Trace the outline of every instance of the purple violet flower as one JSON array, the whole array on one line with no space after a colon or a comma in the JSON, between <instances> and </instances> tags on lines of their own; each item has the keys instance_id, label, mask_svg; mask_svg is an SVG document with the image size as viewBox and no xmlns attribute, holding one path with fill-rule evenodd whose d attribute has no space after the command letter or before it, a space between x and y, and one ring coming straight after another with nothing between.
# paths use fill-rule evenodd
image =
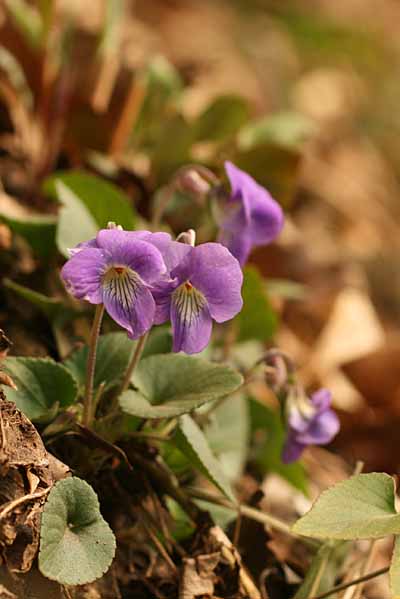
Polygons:
<instances>
[{"instance_id":1,"label":"purple violet flower","mask_svg":"<svg viewBox=\"0 0 400 599\"><path fill-rule=\"evenodd\" d=\"M228 214L221 224L218 241L227 247L238 260L242 266L246 262L251 251L255 247L265 245L273 241L278 235L282 229L284 222L283 212L280 206L271 196L266 189L261 186L248 174L227 161L224 166L231 186L231 195L227 202L226 207Z\"/></svg>"},{"instance_id":2,"label":"purple violet flower","mask_svg":"<svg viewBox=\"0 0 400 599\"><path fill-rule=\"evenodd\" d=\"M132 232L124 231L118 228L100 230L95 239L80 244L71 251L71 256L62 269L61 274L70 293L79 299L83 299L93 304L103 303L108 314L122 327L126 329L130 338L137 339L153 326L156 305L149 287L165 273L166 267L160 251L149 240L153 234L146 232ZM163 233L154 234L154 241L162 245L167 241Z\"/></svg>"},{"instance_id":3,"label":"purple violet flower","mask_svg":"<svg viewBox=\"0 0 400 599\"><path fill-rule=\"evenodd\" d=\"M205 243L195 247L182 243L172 241L163 255L170 276L169 280L164 280L153 286L153 293L157 306L155 324L161 324L171 319L173 334L173 352L183 351L189 354L201 352L207 345L211 336L212 320L221 323L233 318L242 308L241 288L243 277L239 263L226 248L217 243Z\"/></svg>"},{"instance_id":4,"label":"purple violet flower","mask_svg":"<svg viewBox=\"0 0 400 599\"><path fill-rule=\"evenodd\" d=\"M288 424L288 432L282 455L282 462L289 463L296 461L307 446L312 445L323 445L329 443L338 432L340 427L339 419L336 414L330 407L332 398L330 392L326 389L321 389L308 398L302 391L294 390L294 394L289 394L287 405L288 416L287 420Z\"/></svg>"}]
</instances>

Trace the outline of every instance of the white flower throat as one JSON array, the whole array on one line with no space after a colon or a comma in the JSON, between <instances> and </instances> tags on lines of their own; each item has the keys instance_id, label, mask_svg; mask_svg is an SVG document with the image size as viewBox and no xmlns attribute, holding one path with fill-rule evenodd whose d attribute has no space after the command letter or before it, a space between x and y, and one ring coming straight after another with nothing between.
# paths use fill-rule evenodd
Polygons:
<instances>
[{"instance_id":1,"label":"white flower throat","mask_svg":"<svg viewBox=\"0 0 400 599\"><path fill-rule=\"evenodd\" d=\"M126 266L114 265L107 270L103 277L103 285L104 293L117 301L125 310L129 310L129 309L136 298L139 285L141 281L140 276L132 269Z\"/></svg>"},{"instance_id":2,"label":"white flower throat","mask_svg":"<svg viewBox=\"0 0 400 599\"><path fill-rule=\"evenodd\" d=\"M190 283L190 281L187 281L181 285L172 293L172 299L182 320L186 323L190 323L198 317L207 302L205 296Z\"/></svg>"}]
</instances>

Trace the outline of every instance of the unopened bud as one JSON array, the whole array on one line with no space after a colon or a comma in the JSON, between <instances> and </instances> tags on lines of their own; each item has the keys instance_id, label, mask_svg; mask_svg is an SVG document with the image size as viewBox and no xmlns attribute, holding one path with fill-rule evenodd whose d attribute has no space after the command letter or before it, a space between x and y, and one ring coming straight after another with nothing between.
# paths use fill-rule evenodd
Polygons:
<instances>
[{"instance_id":1,"label":"unopened bud","mask_svg":"<svg viewBox=\"0 0 400 599\"><path fill-rule=\"evenodd\" d=\"M177 187L180 191L187 192L196 196L204 197L209 191L211 186L209 182L205 179L194 169L190 169L180 173L177 180Z\"/></svg>"},{"instance_id":2,"label":"unopened bud","mask_svg":"<svg viewBox=\"0 0 400 599\"><path fill-rule=\"evenodd\" d=\"M281 392L285 388L292 382L292 376L295 368L289 357L278 349L272 349L267 351L259 362L265 364L265 377L267 385L277 394Z\"/></svg>"},{"instance_id":3,"label":"unopened bud","mask_svg":"<svg viewBox=\"0 0 400 599\"><path fill-rule=\"evenodd\" d=\"M123 227L121 225L117 225L115 222L111 221L109 221L107 225L107 229L118 230L123 230Z\"/></svg>"},{"instance_id":4,"label":"unopened bud","mask_svg":"<svg viewBox=\"0 0 400 599\"><path fill-rule=\"evenodd\" d=\"M192 229L188 229L190 230L181 233L177 236L176 241L186 244L187 244L193 247L195 246L196 238L196 232Z\"/></svg>"}]
</instances>

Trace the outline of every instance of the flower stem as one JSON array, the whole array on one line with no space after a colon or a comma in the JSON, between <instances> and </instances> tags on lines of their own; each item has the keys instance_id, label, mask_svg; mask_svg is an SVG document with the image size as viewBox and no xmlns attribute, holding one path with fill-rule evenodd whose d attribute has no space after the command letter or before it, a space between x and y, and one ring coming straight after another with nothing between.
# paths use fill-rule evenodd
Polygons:
<instances>
[{"instance_id":1,"label":"flower stem","mask_svg":"<svg viewBox=\"0 0 400 599\"><path fill-rule=\"evenodd\" d=\"M99 336L104 310L103 304L98 304L96 308L90 336L88 359L87 358L86 381L85 395L83 413L83 425L89 428L92 420L93 385L96 359L98 338Z\"/></svg>"},{"instance_id":2,"label":"flower stem","mask_svg":"<svg viewBox=\"0 0 400 599\"><path fill-rule=\"evenodd\" d=\"M272 528L291 536L297 537L296 533L293 533L290 526L276 517L252 507L245 505L240 505L239 510L242 515L259 522L268 525ZM201 489L189 487L188 493L192 498L200 499L226 507L234 511L238 512L238 506L233 503L229 500L224 498L207 492Z\"/></svg>"},{"instance_id":3,"label":"flower stem","mask_svg":"<svg viewBox=\"0 0 400 599\"><path fill-rule=\"evenodd\" d=\"M148 336L148 332L143 335L143 336L139 338L136 348L130 363L127 369L122 383L121 388L119 395L123 393L128 387L130 383L132 375L141 357Z\"/></svg>"}]
</instances>

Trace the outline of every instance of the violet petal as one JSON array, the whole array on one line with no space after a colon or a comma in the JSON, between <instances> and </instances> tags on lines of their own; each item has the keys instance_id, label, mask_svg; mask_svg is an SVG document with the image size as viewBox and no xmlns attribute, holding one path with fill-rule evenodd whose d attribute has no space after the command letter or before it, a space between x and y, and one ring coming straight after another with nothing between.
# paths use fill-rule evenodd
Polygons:
<instances>
[{"instance_id":1,"label":"violet petal","mask_svg":"<svg viewBox=\"0 0 400 599\"><path fill-rule=\"evenodd\" d=\"M84 299L94 304L98 304L103 302L101 283L103 275L107 267L107 257L104 251L94 248L84 248L73 256L66 262L61 271L61 276L65 282L68 290L72 295L78 299Z\"/></svg>"}]
</instances>

